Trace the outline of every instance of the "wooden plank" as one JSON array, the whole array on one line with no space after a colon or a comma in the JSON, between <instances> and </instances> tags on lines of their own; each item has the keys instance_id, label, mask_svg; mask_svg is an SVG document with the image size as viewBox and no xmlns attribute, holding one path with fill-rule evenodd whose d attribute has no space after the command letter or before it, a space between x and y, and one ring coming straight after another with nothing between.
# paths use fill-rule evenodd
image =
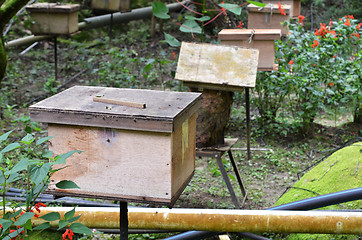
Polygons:
<instances>
[{"instance_id":1,"label":"wooden plank","mask_svg":"<svg viewBox=\"0 0 362 240\"><path fill-rule=\"evenodd\" d=\"M75 86L40 102L29 107L32 120L42 122L88 126L107 127L122 129L147 130L152 131L171 132L175 129L173 122L178 122L178 118L184 120L184 114L188 115L198 110L201 93L170 92L138 89L126 89L97 87ZM127 102L141 102L147 104L147 108L142 109L138 108L93 102L93 97L100 95L110 99L116 99Z\"/></svg>"},{"instance_id":2,"label":"wooden plank","mask_svg":"<svg viewBox=\"0 0 362 240\"><path fill-rule=\"evenodd\" d=\"M263 8L257 6L252 4L249 4L247 7L247 11L250 12L267 13L277 14L281 14L279 8L278 4L269 4L267 5ZM291 11L291 6L289 5L281 5L287 15L290 15Z\"/></svg>"},{"instance_id":3,"label":"wooden plank","mask_svg":"<svg viewBox=\"0 0 362 240\"><path fill-rule=\"evenodd\" d=\"M164 199L170 202L172 197L171 180L171 160L172 162L171 150L172 146L170 133L158 133L87 127L81 127L66 125L59 125L49 124L48 129L49 136L56 136L50 142L49 149L56 154L60 154L73 150L81 150L85 152L74 155L67 159L66 165L70 165L65 170L59 171L52 176L51 181L54 183L65 179L74 181L81 188L69 190L68 192L98 196L136 196L140 198L149 198ZM62 164L56 167L65 167Z\"/></svg>"},{"instance_id":4,"label":"wooden plank","mask_svg":"<svg viewBox=\"0 0 362 240\"><path fill-rule=\"evenodd\" d=\"M144 103L129 102L117 100L118 99L112 99L104 98L96 96L97 97L93 97L93 101L96 102L100 102L105 103L118 105L131 107L142 108L146 108L146 104Z\"/></svg>"},{"instance_id":5,"label":"wooden plank","mask_svg":"<svg viewBox=\"0 0 362 240\"><path fill-rule=\"evenodd\" d=\"M185 184L186 180L194 173L195 167L195 160L196 138L195 139L196 131L196 122L197 114L195 113L188 119L186 119L184 123L177 129L172 134L172 170L171 174L172 184L172 195L176 195Z\"/></svg>"},{"instance_id":6,"label":"wooden plank","mask_svg":"<svg viewBox=\"0 0 362 240\"><path fill-rule=\"evenodd\" d=\"M232 46L225 46L209 44L187 43L183 41L181 48L175 79L190 82L195 82L207 84L212 84L224 86L247 87L255 87L256 76L259 51L255 49L249 49Z\"/></svg>"},{"instance_id":7,"label":"wooden plank","mask_svg":"<svg viewBox=\"0 0 362 240\"><path fill-rule=\"evenodd\" d=\"M251 35L252 33L253 35L252 41L255 41L276 40L281 38L281 30L279 29L224 29L220 31L218 35L218 39L222 41L232 41L249 40Z\"/></svg>"},{"instance_id":8,"label":"wooden plank","mask_svg":"<svg viewBox=\"0 0 362 240\"><path fill-rule=\"evenodd\" d=\"M263 4L264 3L270 4L268 3L274 4L278 4L279 1L282 5L290 5L291 7L291 12L293 17L298 17L300 15L301 9L301 1L299 0L263 0Z\"/></svg>"},{"instance_id":9,"label":"wooden plank","mask_svg":"<svg viewBox=\"0 0 362 240\"><path fill-rule=\"evenodd\" d=\"M81 9L79 4L66 4L48 3L36 3L26 7L26 9L30 12L34 12L53 13L55 12L60 13L60 12L65 13L75 12Z\"/></svg>"}]
</instances>

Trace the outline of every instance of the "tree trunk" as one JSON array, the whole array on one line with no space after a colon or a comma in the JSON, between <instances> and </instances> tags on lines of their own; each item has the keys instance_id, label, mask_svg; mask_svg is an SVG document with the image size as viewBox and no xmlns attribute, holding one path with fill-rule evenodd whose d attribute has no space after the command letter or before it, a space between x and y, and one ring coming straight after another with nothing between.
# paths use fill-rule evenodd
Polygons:
<instances>
[{"instance_id":1,"label":"tree trunk","mask_svg":"<svg viewBox=\"0 0 362 240\"><path fill-rule=\"evenodd\" d=\"M202 105L198 113L197 123L196 138L196 146L200 148L203 147L207 147L215 145L224 143L224 132L230 116L231 108L233 101L233 93L229 92L214 90L210 90L204 89L202 92ZM198 92L198 90L192 88L191 91Z\"/></svg>"}]
</instances>

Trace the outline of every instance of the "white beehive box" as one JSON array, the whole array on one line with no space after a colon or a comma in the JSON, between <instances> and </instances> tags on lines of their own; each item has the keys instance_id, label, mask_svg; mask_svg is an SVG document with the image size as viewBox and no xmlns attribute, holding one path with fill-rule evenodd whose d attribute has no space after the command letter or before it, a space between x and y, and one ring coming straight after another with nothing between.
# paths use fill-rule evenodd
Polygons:
<instances>
[{"instance_id":1,"label":"white beehive box","mask_svg":"<svg viewBox=\"0 0 362 240\"><path fill-rule=\"evenodd\" d=\"M282 26L282 23L291 18L291 5L282 5L282 9L283 8L286 15L282 15L277 4L268 5L263 8L257 6L252 4L247 5L248 15L248 29L281 29L283 37L288 34L288 29L286 26Z\"/></svg>"},{"instance_id":2,"label":"white beehive box","mask_svg":"<svg viewBox=\"0 0 362 240\"><path fill-rule=\"evenodd\" d=\"M67 35L78 31L78 11L81 7L77 4L67 4L45 3L38 3L27 6L26 9L29 11L32 18L35 22L31 28L32 33L36 35L42 35L46 34L55 35Z\"/></svg>"},{"instance_id":3,"label":"white beehive box","mask_svg":"<svg viewBox=\"0 0 362 240\"><path fill-rule=\"evenodd\" d=\"M130 10L130 0L92 0L91 5L91 6L93 9L106 10L112 12L125 12Z\"/></svg>"},{"instance_id":4,"label":"white beehive box","mask_svg":"<svg viewBox=\"0 0 362 240\"><path fill-rule=\"evenodd\" d=\"M222 45L230 45L250 48L259 49L258 71L270 71L274 69L275 44L274 41L281 38L281 30L279 29L224 29L218 33L218 39L220 40Z\"/></svg>"},{"instance_id":5,"label":"white beehive box","mask_svg":"<svg viewBox=\"0 0 362 240\"><path fill-rule=\"evenodd\" d=\"M64 153L73 150L83 150L82 154L73 156L66 161L69 167L54 174L50 181L54 184L62 180L73 180L81 189L62 190L55 189L54 194L86 197L145 202L156 202L173 205L193 175L195 167L195 148L196 112L199 107L201 94L195 93L168 92L147 90L76 86L51 97L31 106L30 111L32 121L48 122L48 136L55 136L50 142L49 149L56 154ZM93 101L93 98L98 96L119 101L136 102L146 104L146 108L132 107Z\"/></svg>"}]
</instances>

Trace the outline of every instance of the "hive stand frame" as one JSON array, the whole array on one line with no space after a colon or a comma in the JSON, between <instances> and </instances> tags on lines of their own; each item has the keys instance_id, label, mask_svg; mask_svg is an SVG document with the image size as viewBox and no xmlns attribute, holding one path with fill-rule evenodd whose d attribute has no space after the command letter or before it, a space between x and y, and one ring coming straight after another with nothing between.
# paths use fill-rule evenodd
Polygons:
<instances>
[{"instance_id":1,"label":"hive stand frame","mask_svg":"<svg viewBox=\"0 0 362 240\"><path fill-rule=\"evenodd\" d=\"M226 138L224 144L205 148L200 148L196 149L196 157L206 157L215 158L223 178L227 186L229 192L231 196L233 202L236 208L242 208L247 198L247 193L244 186L243 182L241 178L239 170L232 154L231 147L239 140L236 138ZM222 156L227 152L239 185L241 191L243 195L243 200L242 198L241 204L236 196L233 186L230 181L229 177L225 168L222 161Z\"/></svg>"}]
</instances>

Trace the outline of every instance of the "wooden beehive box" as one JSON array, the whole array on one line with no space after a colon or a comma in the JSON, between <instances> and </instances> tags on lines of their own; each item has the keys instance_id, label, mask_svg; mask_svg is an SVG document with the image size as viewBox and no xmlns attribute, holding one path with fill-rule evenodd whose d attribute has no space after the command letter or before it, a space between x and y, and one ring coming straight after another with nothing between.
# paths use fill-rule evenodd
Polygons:
<instances>
[{"instance_id":1,"label":"wooden beehive box","mask_svg":"<svg viewBox=\"0 0 362 240\"><path fill-rule=\"evenodd\" d=\"M32 33L38 35L48 35L46 34L55 35L67 35L78 31L78 11L81 7L77 4L67 4L45 3L38 3L27 6L26 9L29 11L32 18L35 22L31 28Z\"/></svg>"},{"instance_id":2,"label":"wooden beehive box","mask_svg":"<svg viewBox=\"0 0 362 240\"><path fill-rule=\"evenodd\" d=\"M125 12L130 10L130 0L92 0L91 2L91 6L93 9L106 10L112 12Z\"/></svg>"},{"instance_id":3,"label":"wooden beehive box","mask_svg":"<svg viewBox=\"0 0 362 240\"><path fill-rule=\"evenodd\" d=\"M257 71L259 52L257 49L251 49L234 46L229 46L182 42L175 78L182 81L187 85L191 87L229 91L239 91L245 87L255 87L255 83Z\"/></svg>"},{"instance_id":4,"label":"wooden beehive box","mask_svg":"<svg viewBox=\"0 0 362 240\"><path fill-rule=\"evenodd\" d=\"M224 29L218 33L218 39L220 40L222 45L232 45L236 46L254 48L259 50L258 71L270 71L274 69L274 58L275 46L274 41L281 38L281 29L254 29L256 30L248 29Z\"/></svg>"},{"instance_id":5,"label":"wooden beehive box","mask_svg":"<svg viewBox=\"0 0 362 240\"><path fill-rule=\"evenodd\" d=\"M270 4L268 3L274 4L278 4L279 1L282 5L290 5L291 7L291 15L293 18L297 18L301 13L301 1L299 0L263 0L263 3Z\"/></svg>"},{"instance_id":6,"label":"wooden beehive box","mask_svg":"<svg viewBox=\"0 0 362 240\"><path fill-rule=\"evenodd\" d=\"M48 136L56 136L50 140L49 149L56 154L60 154L73 150L83 150L82 154L77 154L66 161L69 167L54 174L51 179L52 186L62 180L73 180L81 189L62 190L50 188L55 195L88 197L143 202L155 202L172 205L177 199L193 175L195 167L195 148L196 112L199 107L201 94L195 93L168 92L147 90L98 87L75 86L29 107L32 121L44 122L48 123ZM146 108L132 107L93 101L98 97L120 101L146 103Z\"/></svg>"},{"instance_id":7,"label":"wooden beehive box","mask_svg":"<svg viewBox=\"0 0 362 240\"><path fill-rule=\"evenodd\" d=\"M291 5L281 5L285 11L286 15L282 15L279 10L278 4L267 5L266 7L262 8L252 4L247 5L248 15L248 29L281 29L283 37L288 34L288 29L286 26L282 26L282 23L291 18Z\"/></svg>"}]
</instances>

